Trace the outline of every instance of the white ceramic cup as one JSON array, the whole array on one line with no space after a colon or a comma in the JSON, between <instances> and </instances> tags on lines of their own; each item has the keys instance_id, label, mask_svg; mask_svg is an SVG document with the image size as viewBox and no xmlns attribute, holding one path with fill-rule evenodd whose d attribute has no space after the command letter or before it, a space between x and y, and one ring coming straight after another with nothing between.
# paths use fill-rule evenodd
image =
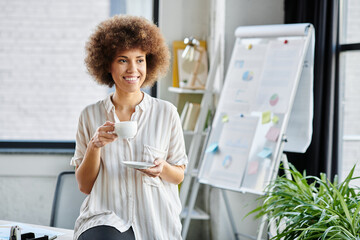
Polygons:
<instances>
[{"instance_id":1,"label":"white ceramic cup","mask_svg":"<svg viewBox=\"0 0 360 240\"><path fill-rule=\"evenodd\" d=\"M120 138L132 138L136 135L137 131L137 121L123 121L115 123L115 132L118 136Z\"/></svg>"}]
</instances>

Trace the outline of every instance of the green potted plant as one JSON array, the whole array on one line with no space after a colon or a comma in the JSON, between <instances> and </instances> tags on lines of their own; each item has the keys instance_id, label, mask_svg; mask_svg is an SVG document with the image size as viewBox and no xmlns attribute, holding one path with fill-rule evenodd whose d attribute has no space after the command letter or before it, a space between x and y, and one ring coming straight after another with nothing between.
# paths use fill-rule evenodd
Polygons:
<instances>
[{"instance_id":1,"label":"green potted plant","mask_svg":"<svg viewBox=\"0 0 360 240\"><path fill-rule=\"evenodd\" d=\"M271 238L275 240L314 239L353 239L360 240L360 193L359 188L352 187L350 183L353 177L355 166L352 169L349 174L343 182L339 183L337 176L332 183L325 174L321 174L320 178L313 176L306 176L306 171L302 174L291 164L289 170L293 179L287 179L285 176L277 178L267 186L266 194L260 198L263 204L248 214L256 214L256 218L266 216L270 226L275 223L276 235Z\"/></svg>"}]
</instances>

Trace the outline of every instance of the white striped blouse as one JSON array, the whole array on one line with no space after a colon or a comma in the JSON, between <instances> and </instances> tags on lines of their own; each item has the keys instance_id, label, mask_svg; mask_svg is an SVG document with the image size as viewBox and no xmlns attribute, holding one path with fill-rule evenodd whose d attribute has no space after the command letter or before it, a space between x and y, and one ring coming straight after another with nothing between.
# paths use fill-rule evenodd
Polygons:
<instances>
[{"instance_id":1,"label":"white striped blouse","mask_svg":"<svg viewBox=\"0 0 360 240\"><path fill-rule=\"evenodd\" d=\"M176 108L170 103L150 96L144 92L144 98L136 107L130 119L138 122L138 130L136 136L130 139L119 139L101 148L101 161L100 170L91 192L84 201L80 210L80 215L75 223L74 236L75 240L86 230L97 225L110 225L123 232L132 227L137 240L148 239L160 240L181 239L181 223L180 219L181 205L177 185L164 181L160 178L151 178L139 171L125 166L121 161L135 161L152 162L159 157L164 158L171 165L183 165L188 163L180 120ZM85 108L80 115L78 129L76 137L76 150L70 164L77 167L84 157L87 145L97 128L107 121L115 122L115 110L110 94L107 98Z\"/></svg>"}]
</instances>

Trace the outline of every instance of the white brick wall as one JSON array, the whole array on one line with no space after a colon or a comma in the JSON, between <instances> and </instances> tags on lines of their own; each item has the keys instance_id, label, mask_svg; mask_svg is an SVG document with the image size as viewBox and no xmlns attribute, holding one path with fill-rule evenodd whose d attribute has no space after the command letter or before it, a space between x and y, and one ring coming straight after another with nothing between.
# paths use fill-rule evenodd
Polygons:
<instances>
[{"instance_id":1,"label":"white brick wall","mask_svg":"<svg viewBox=\"0 0 360 240\"><path fill-rule=\"evenodd\" d=\"M53 0L0 0L0 140L73 140L75 136L78 116L84 106L104 97L109 90L105 87L101 87L95 83L87 73L84 64L84 46L89 36L98 23L109 16L110 4L108 0L99 1L95 0L63 0L59 1Z\"/></svg>"},{"instance_id":2,"label":"white brick wall","mask_svg":"<svg viewBox=\"0 0 360 240\"><path fill-rule=\"evenodd\" d=\"M346 28L345 32L346 36L346 42L349 43L356 43L360 42L360 35L359 31L360 21L360 4L359 0L348 0L344 1L340 1L346 4L347 2L347 6L346 13L344 16L346 19Z\"/></svg>"},{"instance_id":3,"label":"white brick wall","mask_svg":"<svg viewBox=\"0 0 360 240\"><path fill-rule=\"evenodd\" d=\"M358 135L360 140L360 110L359 112L360 95L359 93L360 89L360 83L359 79L360 73L359 63L360 57L360 51L355 51L353 52L347 52L343 54L344 68L343 67L344 74L344 78L339 81L344 81L343 85L344 91L344 97L343 101L344 105L343 114L343 133L345 140L343 140L341 166L340 168L341 172L341 178L344 179L348 174L351 169L355 164L359 165L356 169L355 176L360 176L360 141L358 140L347 140L349 137ZM360 180L357 180L352 183L360 186Z\"/></svg>"},{"instance_id":4,"label":"white brick wall","mask_svg":"<svg viewBox=\"0 0 360 240\"><path fill-rule=\"evenodd\" d=\"M360 101L360 70L359 66L360 58L360 51L344 52L341 58L341 68L342 73L340 76L340 80L343 90L343 96L342 103L344 104L343 115L343 134L345 138L350 139L347 137L356 135L360 138L360 109L359 105ZM360 176L360 140L344 140L342 147L342 158L340 161L341 178L344 179L352 168L356 162L357 166L354 176ZM345 43L351 43L360 42L360 1L356 0L348 0L347 13L344 14L346 27L345 34ZM360 180L357 180L352 182L360 187Z\"/></svg>"},{"instance_id":5,"label":"white brick wall","mask_svg":"<svg viewBox=\"0 0 360 240\"><path fill-rule=\"evenodd\" d=\"M343 129L345 135L360 135L360 124L359 126L360 116L359 106L360 100L360 77L359 79L360 73L359 63L360 59L360 51L354 51L350 52L345 52L344 55L344 69L344 79L339 80L345 80L344 85L344 120L345 118ZM360 26L359 29L360 32Z\"/></svg>"}]
</instances>

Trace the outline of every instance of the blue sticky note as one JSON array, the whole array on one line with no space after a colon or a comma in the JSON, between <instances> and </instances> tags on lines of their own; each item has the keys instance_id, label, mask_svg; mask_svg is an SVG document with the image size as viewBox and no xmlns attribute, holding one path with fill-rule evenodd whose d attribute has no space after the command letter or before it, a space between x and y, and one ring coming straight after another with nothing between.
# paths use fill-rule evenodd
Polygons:
<instances>
[{"instance_id":1,"label":"blue sticky note","mask_svg":"<svg viewBox=\"0 0 360 240\"><path fill-rule=\"evenodd\" d=\"M264 147L262 151L257 154L257 156L261 157L262 158L268 158L272 153L272 149L265 147Z\"/></svg>"},{"instance_id":2,"label":"blue sticky note","mask_svg":"<svg viewBox=\"0 0 360 240\"><path fill-rule=\"evenodd\" d=\"M206 152L207 153L213 152L214 153L218 151L218 143L213 143L211 144L207 147Z\"/></svg>"}]
</instances>

